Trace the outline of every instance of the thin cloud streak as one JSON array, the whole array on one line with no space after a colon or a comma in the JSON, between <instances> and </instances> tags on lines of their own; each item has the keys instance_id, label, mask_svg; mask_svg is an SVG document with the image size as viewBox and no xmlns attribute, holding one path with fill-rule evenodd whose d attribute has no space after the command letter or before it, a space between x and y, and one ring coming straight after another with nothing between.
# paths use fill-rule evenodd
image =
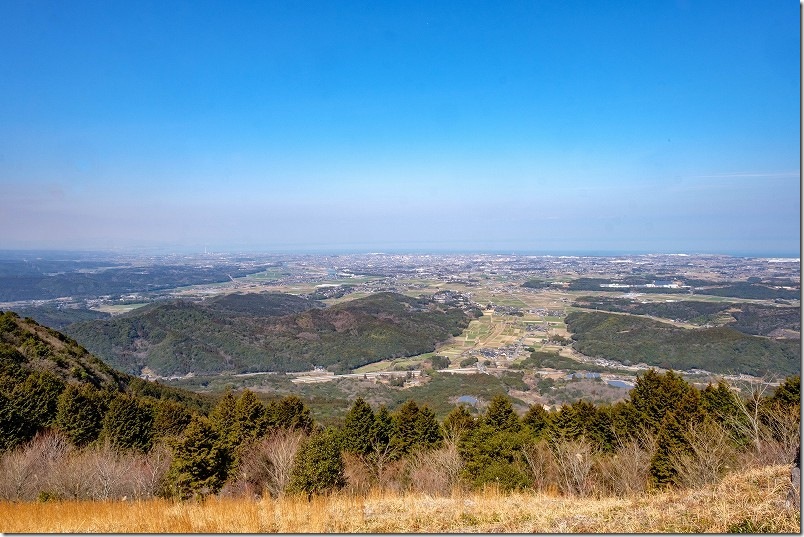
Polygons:
<instances>
[{"instance_id":1,"label":"thin cloud streak","mask_svg":"<svg viewBox=\"0 0 804 537\"><path fill-rule=\"evenodd\" d=\"M691 178L752 178L791 177L800 177L800 172L796 171L794 172L772 172L768 173L762 172L741 172L691 176Z\"/></svg>"}]
</instances>

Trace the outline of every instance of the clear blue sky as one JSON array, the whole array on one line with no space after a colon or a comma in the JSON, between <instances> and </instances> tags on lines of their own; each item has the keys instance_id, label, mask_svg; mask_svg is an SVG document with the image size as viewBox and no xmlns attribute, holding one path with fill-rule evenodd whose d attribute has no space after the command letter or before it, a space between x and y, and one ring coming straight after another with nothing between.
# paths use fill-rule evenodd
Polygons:
<instances>
[{"instance_id":1,"label":"clear blue sky","mask_svg":"<svg viewBox=\"0 0 804 537\"><path fill-rule=\"evenodd\" d=\"M7 1L0 5L0 248L108 248L159 247L194 250L385 250L620 251L800 255L800 5L792 0L742 1L378 1Z\"/></svg>"}]
</instances>

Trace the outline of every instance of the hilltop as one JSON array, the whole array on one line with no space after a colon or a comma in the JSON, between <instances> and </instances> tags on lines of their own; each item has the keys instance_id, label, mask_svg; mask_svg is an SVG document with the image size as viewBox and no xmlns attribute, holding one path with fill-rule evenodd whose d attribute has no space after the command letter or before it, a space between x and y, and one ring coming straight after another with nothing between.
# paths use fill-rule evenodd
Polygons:
<instances>
[{"instance_id":1,"label":"hilltop","mask_svg":"<svg viewBox=\"0 0 804 537\"><path fill-rule=\"evenodd\" d=\"M684 370L701 369L719 373L741 373L753 375L792 375L800 372L800 340L773 339L745 334L728 326L690 329L677 327L667 323L633 315L575 311L570 313L565 320L574 341L573 348L587 356L605 358L625 363L643 363L668 369Z\"/></svg>"},{"instance_id":2,"label":"hilltop","mask_svg":"<svg viewBox=\"0 0 804 537\"><path fill-rule=\"evenodd\" d=\"M111 319L80 322L68 326L65 331L116 368L137 375L146 367L160 375L207 374L227 371L239 373L267 371L288 372L324 367L336 372L342 372L379 360L420 354L434 350L436 343L461 333L473 317L473 312L427 300L385 292L323 308L319 302L280 293L228 295L205 301L176 300L165 303L157 303Z\"/></svg>"}]
</instances>

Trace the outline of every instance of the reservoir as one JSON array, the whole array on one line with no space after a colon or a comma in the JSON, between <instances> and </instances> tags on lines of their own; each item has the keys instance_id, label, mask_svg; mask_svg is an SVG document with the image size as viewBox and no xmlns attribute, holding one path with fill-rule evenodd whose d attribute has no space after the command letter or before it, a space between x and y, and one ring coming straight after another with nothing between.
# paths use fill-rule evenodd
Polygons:
<instances>
[{"instance_id":1,"label":"reservoir","mask_svg":"<svg viewBox=\"0 0 804 537\"><path fill-rule=\"evenodd\" d=\"M620 380L608 380L607 383L612 386L620 388L624 388L629 389L634 387L634 384L632 383Z\"/></svg>"}]
</instances>

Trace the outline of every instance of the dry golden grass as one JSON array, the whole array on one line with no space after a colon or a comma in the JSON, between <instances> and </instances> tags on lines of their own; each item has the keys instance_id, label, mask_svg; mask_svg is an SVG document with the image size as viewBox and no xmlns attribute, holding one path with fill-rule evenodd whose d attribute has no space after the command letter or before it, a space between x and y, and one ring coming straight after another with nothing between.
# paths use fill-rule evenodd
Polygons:
<instances>
[{"instance_id":1,"label":"dry golden grass","mask_svg":"<svg viewBox=\"0 0 804 537\"><path fill-rule=\"evenodd\" d=\"M502 494L492 490L481 493L455 493L448 497L372 493L366 496L337 495L315 498L308 502L306 497L255 500L210 498L203 502L176 503L164 500L125 502L88 502L0 503L0 532L71 532L182 533L275 532L286 533L359 532L363 533L406 532L532 532L547 533L570 532L590 533L725 532L735 529L780 533L800 533L800 507L785 508L784 502L789 485L788 466L773 466L730 475L717 485L697 490L659 492L625 499L608 498L596 499L564 498L535 493Z\"/></svg>"}]
</instances>

